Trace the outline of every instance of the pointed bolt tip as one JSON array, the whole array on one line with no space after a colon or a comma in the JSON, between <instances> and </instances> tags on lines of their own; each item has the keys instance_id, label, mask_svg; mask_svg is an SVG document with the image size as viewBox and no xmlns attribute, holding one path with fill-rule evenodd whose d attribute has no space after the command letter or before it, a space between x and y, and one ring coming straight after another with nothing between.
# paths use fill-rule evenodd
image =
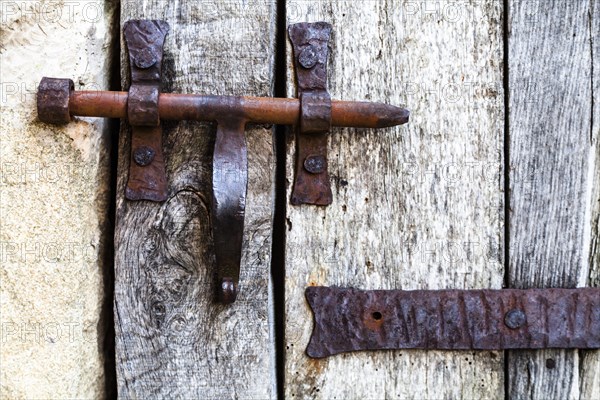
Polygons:
<instances>
[{"instance_id":1,"label":"pointed bolt tip","mask_svg":"<svg viewBox=\"0 0 600 400\"><path fill-rule=\"evenodd\" d=\"M409 110L402 108L401 107L396 116L396 121L398 121L398 124L404 124L409 122L410 113Z\"/></svg>"},{"instance_id":2,"label":"pointed bolt tip","mask_svg":"<svg viewBox=\"0 0 600 400\"><path fill-rule=\"evenodd\" d=\"M394 106L389 106L387 115L383 116L378 120L377 127L380 128L390 127L405 124L409 122L409 118L410 114L409 110L400 107Z\"/></svg>"}]
</instances>

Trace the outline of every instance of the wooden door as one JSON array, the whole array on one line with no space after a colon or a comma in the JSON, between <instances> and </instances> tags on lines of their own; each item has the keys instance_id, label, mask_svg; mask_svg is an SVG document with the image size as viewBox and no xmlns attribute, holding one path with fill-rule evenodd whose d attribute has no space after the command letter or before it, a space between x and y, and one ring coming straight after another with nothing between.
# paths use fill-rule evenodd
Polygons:
<instances>
[{"instance_id":1,"label":"wooden door","mask_svg":"<svg viewBox=\"0 0 600 400\"><path fill-rule=\"evenodd\" d=\"M121 4L121 24L132 18L160 18L172 25L165 46L165 91L273 96L275 75L287 77L287 95L295 94L290 46L283 31L290 23L326 21L333 25L329 67L329 91L334 99L379 101L405 106L412 111L409 125L387 129L332 129L328 146L333 203L326 207L289 204L294 175L295 151L293 130L287 131L284 154L276 159L286 178L274 186L273 129L259 126L248 129L249 180L240 296L232 307L212 302L212 273L215 266L209 218L211 157L215 128L205 123L164 123L164 140L170 190L166 203L132 202L123 199L130 153L127 129L121 129L116 238L115 303L118 384L120 397L344 399L349 398L558 398L591 399L600 397L600 353L596 351L386 351L353 353L317 360L305 356L313 320L303 293L308 285L356 287L366 289L456 289L598 286L600 273L598 234L600 191L598 93L600 7L597 0L542 3L531 1L316 1L184 2L147 1ZM272 231L285 233L272 238L283 248L283 257L271 260ZM281 215L272 225L274 195L278 196ZM127 86L127 58L122 50L122 83ZM275 70L276 49L285 52L285 61ZM286 272L271 282L270 269ZM274 285L285 288L282 296L273 296ZM284 338L276 347L275 325Z\"/></svg>"}]
</instances>

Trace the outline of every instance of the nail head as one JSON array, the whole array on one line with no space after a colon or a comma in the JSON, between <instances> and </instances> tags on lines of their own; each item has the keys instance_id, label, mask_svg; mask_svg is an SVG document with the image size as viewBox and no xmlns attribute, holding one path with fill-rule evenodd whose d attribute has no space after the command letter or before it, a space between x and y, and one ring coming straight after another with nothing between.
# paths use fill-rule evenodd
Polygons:
<instances>
[{"instance_id":1,"label":"nail head","mask_svg":"<svg viewBox=\"0 0 600 400\"><path fill-rule=\"evenodd\" d=\"M304 161L304 168L310 173L316 174L321 173L325 171L326 163L325 157L321 155L312 155L307 157Z\"/></svg>"},{"instance_id":2,"label":"nail head","mask_svg":"<svg viewBox=\"0 0 600 400\"><path fill-rule=\"evenodd\" d=\"M147 48L143 48L136 54L135 59L135 63L137 67L141 69L145 69L149 68L154 65L158 61L155 55L151 50Z\"/></svg>"},{"instance_id":3,"label":"nail head","mask_svg":"<svg viewBox=\"0 0 600 400\"><path fill-rule=\"evenodd\" d=\"M155 156L155 151L151 148L147 146L140 146L134 150L133 156L135 163L141 166L146 166L150 164L153 160Z\"/></svg>"},{"instance_id":4,"label":"nail head","mask_svg":"<svg viewBox=\"0 0 600 400\"><path fill-rule=\"evenodd\" d=\"M505 325L511 329L517 329L523 327L527 322L525 313L519 309L512 309L506 313L504 321Z\"/></svg>"},{"instance_id":5,"label":"nail head","mask_svg":"<svg viewBox=\"0 0 600 400\"><path fill-rule=\"evenodd\" d=\"M298 57L299 64L306 69L309 69L313 67L317 64L318 60L317 50L314 45L309 45L302 50Z\"/></svg>"}]
</instances>

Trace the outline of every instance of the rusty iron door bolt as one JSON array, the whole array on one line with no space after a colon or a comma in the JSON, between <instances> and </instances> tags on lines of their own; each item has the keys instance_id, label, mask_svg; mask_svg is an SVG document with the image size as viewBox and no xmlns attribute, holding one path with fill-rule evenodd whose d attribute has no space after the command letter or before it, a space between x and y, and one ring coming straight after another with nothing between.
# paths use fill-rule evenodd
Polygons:
<instances>
[{"instance_id":1,"label":"rusty iron door bolt","mask_svg":"<svg viewBox=\"0 0 600 400\"><path fill-rule=\"evenodd\" d=\"M68 123L73 116L125 118L131 126L131 153L126 198L132 200L164 201L169 197L162 143L161 120L192 120L217 122L216 140L213 156L213 171L211 219L217 267L217 296L222 303L231 303L236 299L239 280L247 185L247 153L244 130L247 123L294 125L300 126L298 153L299 160L292 204L304 203L325 205L331 203L331 191L327 174L326 135L331 126L374 128L390 127L408 122L409 113L406 109L380 103L341 101L331 100L326 90L326 74L327 48L331 27L328 23L298 24L290 26L290 36L297 56L296 70L299 80L299 99L159 93L163 52L163 45L170 26L165 22L157 20L130 20L124 24L124 34L128 52L131 75L131 84L128 92L92 91L75 91L73 81L69 79L43 78L38 88L37 99L38 116L41 121L55 124ZM219 176L223 170L232 165L240 167L236 179L226 180ZM314 83L318 85L315 91L309 87Z\"/></svg>"}]
</instances>

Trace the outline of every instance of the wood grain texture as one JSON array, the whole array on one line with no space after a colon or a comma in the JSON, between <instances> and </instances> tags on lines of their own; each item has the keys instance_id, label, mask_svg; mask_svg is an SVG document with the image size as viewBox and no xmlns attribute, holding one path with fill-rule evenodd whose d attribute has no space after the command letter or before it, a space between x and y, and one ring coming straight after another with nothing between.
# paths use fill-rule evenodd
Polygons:
<instances>
[{"instance_id":1,"label":"wood grain texture","mask_svg":"<svg viewBox=\"0 0 600 400\"><path fill-rule=\"evenodd\" d=\"M591 79L593 100L591 106L592 123L591 142L593 147L589 171L591 175L591 186L592 194L590 200L590 207L591 213L590 220L590 250L589 254L590 274L590 286L600 287L600 118L599 114L600 106L600 1L596 0L591 0L590 19L591 38L592 80Z\"/></svg>"},{"instance_id":2,"label":"wood grain texture","mask_svg":"<svg viewBox=\"0 0 600 400\"><path fill-rule=\"evenodd\" d=\"M508 43L509 74L510 200L510 228L509 286L517 288L542 287L573 287L589 285L598 268L598 257L592 244L597 241L598 189L593 187L597 171L598 133L593 124L593 85L592 46L592 20L598 21L597 0L557 1L550 7L536 1L511 0L509 4ZM592 399L600 397L598 372L600 351L586 351L547 350L539 351L510 352L508 357L509 393L511 398L545 399L550 398Z\"/></svg>"},{"instance_id":3,"label":"wood grain texture","mask_svg":"<svg viewBox=\"0 0 600 400\"><path fill-rule=\"evenodd\" d=\"M329 207L289 206L295 159L294 140L289 138L286 169L288 189L286 259L285 395L287 399L426 398L502 398L504 358L502 352L383 351L346 354L319 360L310 359L304 354L312 328L312 317L303 294L308 285L334 285L371 289L501 288L503 277L503 176L500 169L503 163L502 8L499 2L291 1L287 1L287 23L325 20L333 24L329 69L331 97L335 99L381 101L410 108L411 120L407 126L381 130L353 129L333 129L329 141L329 165L334 201ZM294 94L291 48L288 42L288 94Z\"/></svg>"},{"instance_id":4,"label":"wood grain texture","mask_svg":"<svg viewBox=\"0 0 600 400\"><path fill-rule=\"evenodd\" d=\"M590 227L591 232L590 243L590 273L589 286L600 287L600 118L599 114L600 106L600 0L591 0L590 24L591 32L592 76L592 92L593 96L592 107L592 145L595 150L594 168L589 168L593 178L592 186ZM581 398L600 399L600 358L599 351L585 351L582 355L584 369L580 373L580 384Z\"/></svg>"},{"instance_id":5,"label":"wood grain texture","mask_svg":"<svg viewBox=\"0 0 600 400\"><path fill-rule=\"evenodd\" d=\"M592 92L593 98L591 106L592 124L592 132L591 136L592 150L589 171L591 175L591 192L590 205L591 215L589 219L590 226L589 259L590 270L589 275L589 286L600 287L600 117L599 113L600 101L600 0L590 0L591 6L589 24L591 31L591 59L593 64L592 71ZM581 351L579 388L582 399L600 399L600 351Z\"/></svg>"},{"instance_id":6,"label":"wood grain texture","mask_svg":"<svg viewBox=\"0 0 600 400\"><path fill-rule=\"evenodd\" d=\"M214 282L215 260L209 215L211 196L212 156L216 127L209 124L184 121L162 124L170 197L164 203L134 202L123 199L130 153L128 131L122 128L119 158L115 282L116 355L119 396L125 398L231 398L263 399L275 397L274 337L271 307L270 262L273 178L272 130L268 127L254 127L247 129L249 179L239 297L233 305L225 306L214 303ZM268 1L244 3L240 2L144 1L122 3L121 24L132 18L165 19L170 25L170 32L166 38L163 71L163 91L183 93L238 94L271 96L274 63L275 3ZM127 57L123 43L121 56L123 84L127 87ZM225 172L224 179L235 179L236 166Z\"/></svg>"},{"instance_id":7,"label":"wood grain texture","mask_svg":"<svg viewBox=\"0 0 600 400\"><path fill-rule=\"evenodd\" d=\"M0 364L0 399L98 399L110 396L111 379L109 327L110 303L110 256L112 236L108 214L110 207L111 124L102 118L75 118L68 124L56 125L40 122L37 111L36 93L42 77L71 78L77 90L108 90L111 82L116 5L112 2L84 1L68 2L0 1Z\"/></svg>"}]
</instances>

